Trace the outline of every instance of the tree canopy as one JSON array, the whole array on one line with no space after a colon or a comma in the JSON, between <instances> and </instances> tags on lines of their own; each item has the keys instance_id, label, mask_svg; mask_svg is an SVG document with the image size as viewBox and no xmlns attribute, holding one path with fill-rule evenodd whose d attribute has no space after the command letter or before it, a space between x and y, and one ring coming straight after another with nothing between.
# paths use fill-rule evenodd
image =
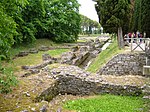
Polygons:
<instances>
[{"instance_id":1,"label":"tree canopy","mask_svg":"<svg viewBox=\"0 0 150 112\"><path fill-rule=\"evenodd\" d=\"M3 54L6 56L8 55L8 51L9 49L14 43L15 42L14 37L18 35L17 28L17 24L14 18L21 12L19 11L21 7L24 7L27 3L27 1L25 0L1 0L0 3L0 57L2 53Z\"/></svg>"},{"instance_id":2,"label":"tree canopy","mask_svg":"<svg viewBox=\"0 0 150 112\"><path fill-rule=\"evenodd\" d=\"M150 1L148 0L142 0L141 3L141 13L140 11L141 15L141 26L142 32L146 32L147 37L149 37L150 39Z\"/></svg>"},{"instance_id":3,"label":"tree canopy","mask_svg":"<svg viewBox=\"0 0 150 112\"><path fill-rule=\"evenodd\" d=\"M133 18L132 29L133 31L137 31L137 30L141 32L146 32L147 37L150 37L150 15L149 17L150 13L150 1L148 0L135 0L134 9Z\"/></svg>"},{"instance_id":4,"label":"tree canopy","mask_svg":"<svg viewBox=\"0 0 150 112\"><path fill-rule=\"evenodd\" d=\"M112 33L114 33L112 32L117 33L117 30L119 34L120 33L122 32L122 27L124 32L125 31L128 30L130 15L130 9L131 11L130 3L131 5L130 0L96 0L97 4L96 5L96 9L99 16L100 23L106 32ZM122 36L120 35L118 35L118 40L119 38L121 42L122 40ZM124 45L119 46L121 47ZM120 31L119 29L120 27Z\"/></svg>"},{"instance_id":5,"label":"tree canopy","mask_svg":"<svg viewBox=\"0 0 150 112\"><path fill-rule=\"evenodd\" d=\"M2 54L6 56L8 53L9 49L12 45L16 45L22 43L27 43L35 41L36 38L48 38L53 40L57 42L69 42L76 41L78 37L78 35L80 31L80 23L81 19L79 13L79 5L77 1L78 0L1 0L0 3L0 55L3 55Z\"/></svg>"},{"instance_id":6,"label":"tree canopy","mask_svg":"<svg viewBox=\"0 0 150 112\"><path fill-rule=\"evenodd\" d=\"M125 31L126 30L125 27L126 29L129 25L129 21L130 17L129 12L130 14L130 0L99 0L95 1L97 2L96 6L97 14L98 12L100 22L106 32L112 33L113 32L117 32L118 27L123 27Z\"/></svg>"}]
</instances>

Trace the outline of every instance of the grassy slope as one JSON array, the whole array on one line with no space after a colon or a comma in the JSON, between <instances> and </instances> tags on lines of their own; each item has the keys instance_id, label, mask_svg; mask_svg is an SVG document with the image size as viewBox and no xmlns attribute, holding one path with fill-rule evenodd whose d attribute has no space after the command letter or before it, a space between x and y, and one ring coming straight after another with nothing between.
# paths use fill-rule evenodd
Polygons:
<instances>
[{"instance_id":1,"label":"grassy slope","mask_svg":"<svg viewBox=\"0 0 150 112\"><path fill-rule=\"evenodd\" d=\"M115 55L121 52L123 50L119 50L117 43L117 40L113 40L112 44L105 50L101 52L98 56L99 57L96 57L94 61L92 63L87 70L91 72L96 73L100 68L101 67L109 60Z\"/></svg>"},{"instance_id":2,"label":"grassy slope","mask_svg":"<svg viewBox=\"0 0 150 112\"><path fill-rule=\"evenodd\" d=\"M72 110L76 110L82 112L141 112L140 109L141 109L144 102L143 101L141 97L135 97L123 96L107 95L99 95L94 98L86 99L82 99L70 101L66 103L64 107L67 109Z\"/></svg>"}]
</instances>

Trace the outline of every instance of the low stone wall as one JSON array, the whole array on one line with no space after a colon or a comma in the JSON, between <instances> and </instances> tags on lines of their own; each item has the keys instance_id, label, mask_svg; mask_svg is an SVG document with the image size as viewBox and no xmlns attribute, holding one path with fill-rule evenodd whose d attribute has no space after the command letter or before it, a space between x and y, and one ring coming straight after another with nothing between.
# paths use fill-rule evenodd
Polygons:
<instances>
[{"instance_id":1,"label":"low stone wall","mask_svg":"<svg viewBox=\"0 0 150 112\"><path fill-rule=\"evenodd\" d=\"M94 75L90 73L83 70L76 66L72 66L66 65L68 66L61 66L57 68L52 69L47 71L51 77L56 80L56 82L53 87L49 87L38 96L37 99L47 100L51 99L54 95L63 94L84 95L97 94L108 93L120 95L138 95L142 93L142 88L141 86L133 85L126 85L109 83L103 79L100 75Z\"/></svg>"},{"instance_id":2,"label":"low stone wall","mask_svg":"<svg viewBox=\"0 0 150 112\"><path fill-rule=\"evenodd\" d=\"M41 93L37 96L35 100L36 102L44 100L49 101L51 100L59 94L59 92L58 87L59 83L55 81L55 82L48 87Z\"/></svg>"},{"instance_id":3,"label":"low stone wall","mask_svg":"<svg viewBox=\"0 0 150 112\"><path fill-rule=\"evenodd\" d=\"M146 63L145 56L145 54L140 54L137 53L133 54L121 54L117 55L114 57L102 68L100 70L98 73L98 74L103 75L143 75L143 65L147 64Z\"/></svg>"}]
</instances>

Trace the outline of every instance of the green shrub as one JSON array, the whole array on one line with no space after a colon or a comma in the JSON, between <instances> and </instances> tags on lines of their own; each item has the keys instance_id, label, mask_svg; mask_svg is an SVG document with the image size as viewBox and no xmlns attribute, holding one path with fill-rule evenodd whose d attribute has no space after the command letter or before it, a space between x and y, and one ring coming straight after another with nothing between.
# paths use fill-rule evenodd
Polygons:
<instances>
[{"instance_id":1,"label":"green shrub","mask_svg":"<svg viewBox=\"0 0 150 112\"><path fill-rule=\"evenodd\" d=\"M0 93L7 93L11 91L13 89L11 87L16 85L18 81L17 80L13 73L13 70L10 68L8 68L2 67L1 62L1 57L5 57L1 55L0 56Z\"/></svg>"}]
</instances>

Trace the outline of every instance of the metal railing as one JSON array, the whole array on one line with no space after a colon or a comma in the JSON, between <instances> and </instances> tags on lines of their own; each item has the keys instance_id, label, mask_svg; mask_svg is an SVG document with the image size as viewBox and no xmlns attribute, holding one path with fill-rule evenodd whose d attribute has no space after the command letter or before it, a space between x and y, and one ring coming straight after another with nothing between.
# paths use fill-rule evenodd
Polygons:
<instances>
[{"instance_id":1,"label":"metal railing","mask_svg":"<svg viewBox=\"0 0 150 112\"><path fill-rule=\"evenodd\" d=\"M131 43L131 52L136 50L138 47L144 52L146 52L149 48L150 50L150 38L125 38L123 39L129 43ZM142 44L143 45L144 43L145 47L143 48ZM134 45L134 43L135 43L135 44Z\"/></svg>"}]
</instances>

